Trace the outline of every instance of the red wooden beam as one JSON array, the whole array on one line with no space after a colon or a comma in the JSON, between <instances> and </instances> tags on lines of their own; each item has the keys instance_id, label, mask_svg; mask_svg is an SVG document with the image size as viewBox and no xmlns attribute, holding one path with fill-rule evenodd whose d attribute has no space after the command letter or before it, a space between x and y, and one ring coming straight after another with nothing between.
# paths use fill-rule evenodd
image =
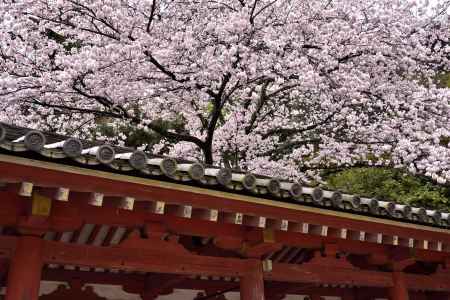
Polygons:
<instances>
[{"instance_id":1,"label":"red wooden beam","mask_svg":"<svg viewBox=\"0 0 450 300\"><path fill-rule=\"evenodd\" d=\"M145 287L145 282L149 279L147 275L104 272L84 271L76 271L61 269L44 269L43 273L42 280L69 282L73 280L81 280L83 283L124 286L124 290L131 293L139 293L143 291ZM265 281L265 289L268 294L279 293L298 295L302 295L317 294L327 296L341 297L357 290L356 288L326 287L308 283L303 284L296 282L279 282ZM181 281L173 284L173 288L178 289L205 290L203 289L220 290L226 290L240 286L238 282L222 280L213 280L195 279L186 277ZM362 287L360 293L363 291L375 298L384 298L387 294L386 289L378 288ZM159 283L158 274L151 274L150 280Z\"/></svg>"},{"instance_id":2,"label":"red wooden beam","mask_svg":"<svg viewBox=\"0 0 450 300\"><path fill-rule=\"evenodd\" d=\"M134 285L132 286L142 287L145 285L146 275L105 272L87 271L68 270L61 268L53 269L55 268L45 268L42 273L42 280L49 281L56 281L69 282L75 280L80 280L84 283L97 284L107 285L128 286Z\"/></svg>"},{"instance_id":3,"label":"red wooden beam","mask_svg":"<svg viewBox=\"0 0 450 300\"><path fill-rule=\"evenodd\" d=\"M167 215L161 215L142 210L129 211L112 207L95 207L79 201L62 202L54 200L51 214L47 222L49 231L75 231L80 229L83 224L103 224L113 226L121 226L130 228L142 227L150 223L159 223L169 232L180 235L228 238L240 243L245 242L257 243L264 240L264 229L226 223L213 222L197 219L190 219ZM394 246L330 237L277 230L272 231L273 242L296 247L315 249L323 248L327 244L337 245L338 250L347 253L361 255L369 255L388 258L392 250L401 248L408 252L413 251L409 248L400 246ZM0 191L0 198L6 201L0 201L0 211L7 211L11 212L6 219L0 218L0 225L19 226L23 219L19 214L23 205L21 202L29 202L30 199L16 196L6 191ZM419 261L442 262L450 255L449 253L420 249L414 249L412 258ZM3 254L2 249L0 244L0 258ZM13 216L15 211L17 215Z\"/></svg>"},{"instance_id":4,"label":"red wooden beam","mask_svg":"<svg viewBox=\"0 0 450 300\"><path fill-rule=\"evenodd\" d=\"M48 241L44 241L43 260L47 263L88 267L97 267L109 269L120 269L134 271L179 274L199 274L213 276L224 276L241 277L245 276L255 268L255 260L200 256L182 252L176 249L171 250L169 242L161 242L161 247L154 241L150 241L154 248L146 248L142 245L136 244L131 240L130 245L107 247L99 247ZM319 268L313 265L308 266L278 263L273 265L272 271L264 273L264 279L273 281L313 283L346 284L365 286L384 287L392 286L392 279L389 273L338 268L332 265ZM0 245L7 245L2 240L11 240L0 237Z\"/></svg>"},{"instance_id":5,"label":"red wooden beam","mask_svg":"<svg viewBox=\"0 0 450 300\"><path fill-rule=\"evenodd\" d=\"M450 291L449 283L450 281L449 275L446 276L437 274L431 275L425 275L405 274L404 276L405 284L408 288L416 286L422 286L421 290L438 291Z\"/></svg>"},{"instance_id":6,"label":"red wooden beam","mask_svg":"<svg viewBox=\"0 0 450 300\"><path fill-rule=\"evenodd\" d=\"M121 247L99 247L78 245L47 241L45 244L44 259L47 263L73 265L87 267L94 267L135 271L180 274L202 274L212 276L242 276L247 273L248 268L248 264L246 260L189 255L177 255L171 256L166 253L164 248L157 251L150 252L145 249L125 249Z\"/></svg>"},{"instance_id":7,"label":"red wooden beam","mask_svg":"<svg viewBox=\"0 0 450 300\"><path fill-rule=\"evenodd\" d=\"M121 226L130 228L142 227L149 223L160 223L167 231L175 234L193 236L230 238L238 243L246 241L256 243L264 240L264 230L260 228L243 226L234 224L213 222L197 219L190 219L167 215L154 214L143 210L130 211L111 207L95 207L79 201L69 201L69 203L57 201L53 201L51 214L47 222L49 231L75 231L80 229L83 224L103 224L113 226ZM332 237L277 230L272 231L273 242L291 246L315 249L323 248L327 244L335 244L340 251L353 254L380 256L388 258L394 248L398 249L402 248L409 252L410 248L399 246L393 246ZM0 218L0 225L18 226L23 218L18 214L23 206L22 202L30 202L28 198L18 197L6 191L0 191L0 198L6 201L0 201L0 211L10 212L7 219ZM414 249L413 258L420 261L443 262L450 254L446 252L418 249Z\"/></svg>"},{"instance_id":8,"label":"red wooden beam","mask_svg":"<svg viewBox=\"0 0 450 300\"><path fill-rule=\"evenodd\" d=\"M254 266L254 260L200 256L189 254L169 255L166 248L151 251L147 249L137 248L128 248L120 246L112 247L97 247L48 241L44 241L44 262L50 263L125 270L136 271L179 274L200 274L212 276L234 276L241 277L246 275ZM379 287L393 287L391 273L340 268L331 265L319 268L313 265L302 265L274 263L272 271L264 273L264 279L271 281L294 282L321 284L327 283L332 284L342 284ZM447 276L405 274L405 282L410 289L443 290L450 291L450 282ZM0 237L0 245L14 246L14 238Z\"/></svg>"},{"instance_id":9,"label":"red wooden beam","mask_svg":"<svg viewBox=\"0 0 450 300\"><path fill-rule=\"evenodd\" d=\"M317 266L311 265L305 266L293 264L278 263L273 265L273 270L264 274L266 279L270 280L286 282L299 282L317 284L332 284L375 287L388 287L392 286L392 279L390 273L386 272L381 272L361 270L356 270L344 268L339 268L332 266L323 266L319 268Z\"/></svg>"},{"instance_id":10,"label":"red wooden beam","mask_svg":"<svg viewBox=\"0 0 450 300\"><path fill-rule=\"evenodd\" d=\"M84 271L80 271L60 269L44 269L42 277L42 280L69 282L75 280L80 280L85 284L97 284L123 286L125 291L131 293L141 293L145 290L146 284L149 281L155 284L161 283L161 281L167 281L167 274L160 276L162 274L151 273L153 274L129 274L105 272ZM223 290L238 287L239 283L233 281L219 280L207 280L185 277L181 280L173 283L173 288L178 289L202 290L206 289ZM175 278L180 276L178 275L172 275Z\"/></svg>"},{"instance_id":11,"label":"red wooden beam","mask_svg":"<svg viewBox=\"0 0 450 300\"><path fill-rule=\"evenodd\" d=\"M309 210L297 208L268 200L262 200L250 197L242 197L229 193L219 193L207 189L186 187L182 185L165 183L86 169L61 165L53 163L37 162L30 160L11 156L1 155L0 168L1 179L9 181L29 181L38 185L56 187L66 187L76 191L97 192L116 195L130 196L137 199L156 200L192 205L198 207L226 210L252 215L258 215L276 219L286 219L299 222L324 225L335 228L341 228L343 223L350 230L363 231L403 237L413 237L417 239L440 241L450 243L450 235L444 230L438 230L424 226L419 227L398 222L390 223L386 221L371 218L361 219L355 218L350 214L339 215L327 210L319 209Z\"/></svg>"}]
</instances>

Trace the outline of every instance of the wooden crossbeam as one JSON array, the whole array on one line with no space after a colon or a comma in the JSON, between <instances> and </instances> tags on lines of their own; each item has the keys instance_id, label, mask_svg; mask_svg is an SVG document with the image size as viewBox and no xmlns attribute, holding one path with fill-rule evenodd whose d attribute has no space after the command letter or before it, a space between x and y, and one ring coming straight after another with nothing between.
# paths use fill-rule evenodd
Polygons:
<instances>
[{"instance_id":1,"label":"wooden crossbeam","mask_svg":"<svg viewBox=\"0 0 450 300\"><path fill-rule=\"evenodd\" d=\"M225 258L205 257L187 254L167 255L167 248L160 249L157 251L150 252L139 248L131 248L125 249L121 247L98 247L59 243L59 242L46 241L44 248L44 259L45 263L74 265L85 267L96 267L112 269L117 269L140 272L150 272L180 274L202 274L210 276L240 276L245 275L249 267L245 260Z\"/></svg>"},{"instance_id":2,"label":"wooden crossbeam","mask_svg":"<svg viewBox=\"0 0 450 300\"><path fill-rule=\"evenodd\" d=\"M57 281L70 282L74 279L82 278L84 284L98 284L105 285L122 286L126 292L138 294L142 292L145 288L146 280L148 281L148 275L112 273L108 272L96 272L70 271L62 269L45 269L43 273L42 279L48 281ZM314 293L322 295L333 296L343 296L358 289L347 287L325 287L318 285L284 282L273 282L265 281L265 289L269 295L274 292L286 293L296 295L306 295ZM237 282L228 281L223 278L214 280L205 280L194 278L184 277L184 279L173 283L172 287L175 289L200 290L208 289L219 290L225 290L238 287ZM381 288L376 288L362 287L361 290L364 290L369 295L376 296L382 299L386 294L386 290ZM157 283L168 279L167 275L159 277L159 274L152 274L151 280ZM179 276L175 275L172 277L176 278Z\"/></svg>"},{"instance_id":3,"label":"wooden crossbeam","mask_svg":"<svg viewBox=\"0 0 450 300\"><path fill-rule=\"evenodd\" d=\"M265 278L269 280L287 282L298 282L320 284L332 284L377 287L388 287L392 286L392 279L390 273L386 272L381 272L349 269L345 268L338 268L331 265L318 267L313 265L307 266L278 263L273 265L272 271L265 274Z\"/></svg>"},{"instance_id":4,"label":"wooden crossbeam","mask_svg":"<svg viewBox=\"0 0 450 300\"><path fill-rule=\"evenodd\" d=\"M90 205L85 201L72 201L66 202L55 201L52 205L52 212L45 224L47 230L56 232L81 230L83 224L94 224L104 226L114 226L128 228L139 228L150 222L159 223L169 231L181 235L207 237L219 237L239 241L259 242L264 239L264 232L262 228L243 226L238 224L224 223L202 219L191 219L169 215L154 213L144 210L126 210L113 207L99 207ZM362 242L357 240L345 239L331 235L327 236L306 234L305 233L273 229L273 242L300 248L319 249L326 244L336 244L340 251L359 255L369 255L388 256L392 249L392 245ZM24 199L4 191L0 191L0 225L14 227L24 223L20 213L26 203L30 202L28 198ZM450 256L449 252L436 251L429 249L414 249L414 259L419 261L436 262L442 262ZM405 245L399 245L398 248L409 248Z\"/></svg>"},{"instance_id":5,"label":"wooden crossbeam","mask_svg":"<svg viewBox=\"0 0 450 300\"><path fill-rule=\"evenodd\" d=\"M94 192L108 194L123 195L144 201L174 201L182 205L189 205L195 207L222 210L225 206L228 211L278 220L286 220L324 226L331 228L340 228L344 223L348 230L361 232L370 229L371 233L386 236L397 236L401 238L413 237L418 240L435 241L450 244L450 230L365 216L269 200L263 200L259 198L172 183L151 180L57 164L4 155L0 155L0 171L2 182L23 182L25 173L27 182L32 182L35 186L62 187L75 191Z\"/></svg>"},{"instance_id":6,"label":"wooden crossbeam","mask_svg":"<svg viewBox=\"0 0 450 300\"><path fill-rule=\"evenodd\" d=\"M106 247L99 247L48 241L43 241L43 259L45 263L107 269L117 269L140 272L150 272L186 275L193 274L211 276L243 277L250 271L255 268L255 260L202 256L191 254L186 251L169 247L167 242L161 241L161 245L152 240L147 249L138 243ZM283 263L274 263L271 270L263 274L265 280L272 281L343 285L377 287L389 287L393 286L392 276L390 272L368 271L335 266L331 264L318 267L313 264L296 265ZM406 286L410 289L425 290L450 291L450 283L448 276L436 275L426 275L404 274ZM12 254L18 238L17 237L0 237L0 248Z\"/></svg>"}]
</instances>

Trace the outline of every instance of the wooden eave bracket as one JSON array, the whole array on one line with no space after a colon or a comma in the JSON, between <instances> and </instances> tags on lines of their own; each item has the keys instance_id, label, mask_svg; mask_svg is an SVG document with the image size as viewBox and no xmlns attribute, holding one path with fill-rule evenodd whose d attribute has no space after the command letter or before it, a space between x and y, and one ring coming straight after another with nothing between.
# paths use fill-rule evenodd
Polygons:
<instances>
[{"instance_id":1,"label":"wooden eave bracket","mask_svg":"<svg viewBox=\"0 0 450 300\"><path fill-rule=\"evenodd\" d=\"M275 242L274 233L273 229L265 229L265 230L256 232L252 231L248 232L246 236L242 238L236 238L223 236L214 238L213 242L215 246L223 249L235 251L241 255L245 257L252 258L260 258L265 255L278 251L284 246L280 243Z\"/></svg>"},{"instance_id":2,"label":"wooden eave bracket","mask_svg":"<svg viewBox=\"0 0 450 300\"><path fill-rule=\"evenodd\" d=\"M157 298L158 296L163 295L171 294L173 290L176 285L183 282L187 277L180 275L157 273L146 274L145 280L139 281L130 281L124 282L122 287L125 292L133 294L139 294L143 300L152 300Z\"/></svg>"},{"instance_id":3,"label":"wooden eave bracket","mask_svg":"<svg viewBox=\"0 0 450 300\"><path fill-rule=\"evenodd\" d=\"M372 253L366 257L366 261L368 265L379 266L385 266L394 271L402 271L407 267L416 263L417 259L414 252L414 249L404 248L392 248L392 250L385 253Z\"/></svg>"},{"instance_id":4,"label":"wooden eave bracket","mask_svg":"<svg viewBox=\"0 0 450 300\"><path fill-rule=\"evenodd\" d=\"M185 280L184 276L168 274L152 274L146 278L145 286L143 290L140 294L142 299L146 300L155 299L161 295L167 295L173 293L174 286L175 286Z\"/></svg>"},{"instance_id":5,"label":"wooden eave bracket","mask_svg":"<svg viewBox=\"0 0 450 300\"><path fill-rule=\"evenodd\" d=\"M60 232L65 231L73 231L80 228L83 224L79 210L75 208L69 208L64 205L64 208L60 207L49 197L43 194L34 191L30 198L23 199L26 203L25 208L25 214L17 218L16 226L21 234L40 236L49 231L56 231ZM61 217L57 217L59 209L63 209L67 216Z\"/></svg>"},{"instance_id":6,"label":"wooden eave bracket","mask_svg":"<svg viewBox=\"0 0 450 300\"><path fill-rule=\"evenodd\" d=\"M414 251L411 249L399 248L395 248L391 253L389 257L389 261L388 266L394 271L402 271L407 267L414 264L417 260L415 256Z\"/></svg>"},{"instance_id":7,"label":"wooden eave bracket","mask_svg":"<svg viewBox=\"0 0 450 300\"><path fill-rule=\"evenodd\" d=\"M344 254L340 252L337 244L325 244L322 250L316 250L311 260L307 261L303 265L307 266L328 267L330 266L337 267L344 269L348 269L357 270L358 268L351 263Z\"/></svg>"},{"instance_id":8,"label":"wooden eave bracket","mask_svg":"<svg viewBox=\"0 0 450 300\"><path fill-rule=\"evenodd\" d=\"M444 262L438 265L436 272L437 274L446 275L450 275L450 257L447 257Z\"/></svg>"},{"instance_id":9,"label":"wooden eave bracket","mask_svg":"<svg viewBox=\"0 0 450 300\"><path fill-rule=\"evenodd\" d=\"M72 286L69 288L62 284L57 287L57 288L54 292L39 297L39 299L47 300L68 299L74 299L97 300L107 300L107 299L99 296L95 293L92 287L88 286L82 288L82 286Z\"/></svg>"},{"instance_id":10,"label":"wooden eave bracket","mask_svg":"<svg viewBox=\"0 0 450 300\"><path fill-rule=\"evenodd\" d=\"M390 260L389 256L387 254L377 253L373 253L365 257L367 264L370 265L380 266L389 264Z\"/></svg>"},{"instance_id":11,"label":"wooden eave bracket","mask_svg":"<svg viewBox=\"0 0 450 300\"><path fill-rule=\"evenodd\" d=\"M170 234L168 229L163 223L153 222L146 222L144 226L143 230L146 237L149 238L163 239L166 237Z\"/></svg>"},{"instance_id":12,"label":"wooden eave bracket","mask_svg":"<svg viewBox=\"0 0 450 300\"><path fill-rule=\"evenodd\" d=\"M137 230L133 230L125 240L120 243L117 247L128 249L138 249L147 252L152 252L156 254L162 254L179 255L184 256L193 255L188 250L178 243L178 237L168 235L163 240L163 232L159 232L149 236L148 238L142 238L141 233Z\"/></svg>"},{"instance_id":13,"label":"wooden eave bracket","mask_svg":"<svg viewBox=\"0 0 450 300\"><path fill-rule=\"evenodd\" d=\"M227 250L237 251L241 249L244 242L244 238L231 237L225 236L222 236L218 237L214 237L213 239L213 243L216 247Z\"/></svg>"},{"instance_id":14,"label":"wooden eave bracket","mask_svg":"<svg viewBox=\"0 0 450 300\"><path fill-rule=\"evenodd\" d=\"M254 244L254 245L246 243L243 244L241 250L240 248L240 253L244 256L250 258L260 258L268 254L281 250L281 249L283 245L279 243L269 243L261 242L263 243Z\"/></svg>"},{"instance_id":15,"label":"wooden eave bracket","mask_svg":"<svg viewBox=\"0 0 450 300\"><path fill-rule=\"evenodd\" d=\"M17 226L18 231L23 235L28 235L41 236L47 232L51 226L50 227L50 222L48 218L47 217L39 216L23 216L19 218Z\"/></svg>"}]
</instances>

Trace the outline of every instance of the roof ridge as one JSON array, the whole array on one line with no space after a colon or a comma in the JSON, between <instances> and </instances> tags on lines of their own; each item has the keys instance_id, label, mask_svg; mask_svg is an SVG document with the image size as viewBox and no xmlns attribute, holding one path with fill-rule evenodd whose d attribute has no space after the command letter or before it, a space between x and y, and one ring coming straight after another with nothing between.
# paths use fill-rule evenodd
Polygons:
<instances>
[{"instance_id":1,"label":"roof ridge","mask_svg":"<svg viewBox=\"0 0 450 300\"><path fill-rule=\"evenodd\" d=\"M360 214L364 214L441 227L450 227L450 216L448 212L443 213L438 210L431 210L420 207L412 207L408 205L343 193L335 190L325 190L318 186L309 186L302 183L240 171L218 166L204 164L200 162L165 156L157 155L130 147L124 147L98 142L92 142L68 136L39 131L0 122L0 149L18 156L31 156L55 162L59 160L70 165L71 161L86 168L106 167L111 172L132 173L132 176L157 178L161 180L177 181L183 184L197 184L209 188L224 189L231 192L248 194L279 201L292 202L301 205L310 205Z\"/></svg>"}]
</instances>

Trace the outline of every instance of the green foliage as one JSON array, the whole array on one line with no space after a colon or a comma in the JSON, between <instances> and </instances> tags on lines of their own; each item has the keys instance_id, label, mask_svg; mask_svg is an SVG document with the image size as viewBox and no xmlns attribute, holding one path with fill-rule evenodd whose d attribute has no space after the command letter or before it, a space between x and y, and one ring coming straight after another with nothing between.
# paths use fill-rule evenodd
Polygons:
<instances>
[{"instance_id":1,"label":"green foliage","mask_svg":"<svg viewBox=\"0 0 450 300\"><path fill-rule=\"evenodd\" d=\"M126 138L124 142L125 146L132 147L136 147L140 146L144 144L151 145L159 142L160 138L157 134L152 132L141 129L138 129L133 126L127 125L120 126L118 129L108 124L99 124L96 130L100 132L102 136L106 136L112 139L116 138L119 134L123 134Z\"/></svg>"},{"instance_id":2,"label":"green foliage","mask_svg":"<svg viewBox=\"0 0 450 300\"><path fill-rule=\"evenodd\" d=\"M444 73L442 73L437 76L437 80L438 86L443 87L450 87L450 73L446 72Z\"/></svg>"},{"instance_id":3,"label":"green foliage","mask_svg":"<svg viewBox=\"0 0 450 300\"><path fill-rule=\"evenodd\" d=\"M45 33L49 39L53 40L60 44L63 44L66 51L71 51L72 48L81 48L81 46L82 46L80 41L68 41L66 37L56 32L51 29L47 29Z\"/></svg>"},{"instance_id":4,"label":"green foliage","mask_svg":"<svg viewBox=\"0 0 450 300\"><path fill-rule=\"evenodd\" d=\"M160 134L152 130L140 128L138 128L133 124L124 122L118 126L110 122L109 118L105 117L105 118L100 117L96 119L97 125L95 129L101 136L105 136L114 141L116 139L120 136L124 137L123 141L125 146L136 148L146 144L147 146L146 150L151 150L154 145L158 143L164 138L170 142L170 139L164 137ZM184 127L185 121L181 115L173 120L167 121L168 120L157 119L152 122L153 126L160 128L164 132L169 130L178 133L182 133L185 131ZM165 154L169 149L165 147L162 148L159 154ZM137 114L140 112L134 112ZM95 132L93 134L95 137Z\"/></svg>"},{"instance_id":5,"label":"green foliage","mask_svg":"<svg viewBox=\"0 0 450 300\"><path fill-rule=\"evenodd\" d=\"M418 177L407 174L401 170L381 168L352 168L336 173L327 176L328 188L340 190L346 193L356 194L367 197L375 197L396 202L429 208L448 210L450 209L450 189L431 182L427 178Z\"/></svg>"}]
</instances>

